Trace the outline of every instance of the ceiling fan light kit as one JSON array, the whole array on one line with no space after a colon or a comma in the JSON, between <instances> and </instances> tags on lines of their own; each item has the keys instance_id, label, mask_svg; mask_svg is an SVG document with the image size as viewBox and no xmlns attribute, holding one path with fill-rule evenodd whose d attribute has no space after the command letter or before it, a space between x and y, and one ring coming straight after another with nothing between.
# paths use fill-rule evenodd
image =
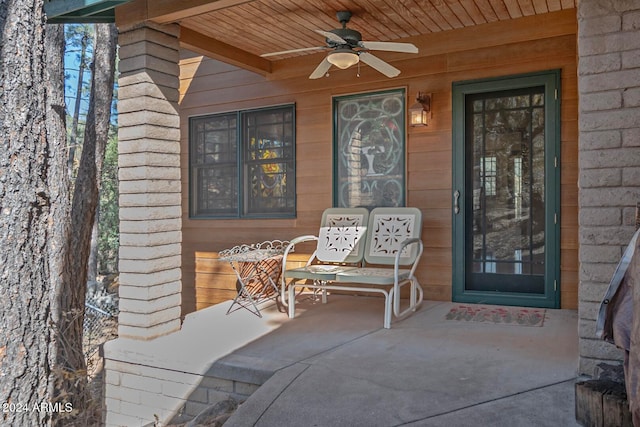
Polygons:
<instances>
[{"instance_id":1,"label":"ceiling fan light kit","mask_svg":"<svg viewBox=\"0 0 640 427\"><path fill-rule=\"evenodd\" d=\"M358 63L359 61L359 55L350 49L341 48L329 53L327 57L328 62L341 69L346 69Z\"/></svg>"},{"instance_id":2,"label":"ceiling fan light kit","mask_svg":"<svg viewBox=\"0 0 640 427\"><path fill-rule=\"evenodd\" d=\"M346 27L352 15L350 11L338 11L336 17L343 27L329 31L319 30L314 30L326 38L326 46L296 49L278 52L274 52L260 55L266 57L318 50L332 50L329 53L310 75L309 79L315 79L325 76L332 65L342 69L346 69L360 62L364 63L381 73L390 78L399 75L401 71L368 52L375 50L406 53L417 53L418 49L415 45L408 43L373 41L362 41L361 33Z\"/></svg>"}]
</instances>

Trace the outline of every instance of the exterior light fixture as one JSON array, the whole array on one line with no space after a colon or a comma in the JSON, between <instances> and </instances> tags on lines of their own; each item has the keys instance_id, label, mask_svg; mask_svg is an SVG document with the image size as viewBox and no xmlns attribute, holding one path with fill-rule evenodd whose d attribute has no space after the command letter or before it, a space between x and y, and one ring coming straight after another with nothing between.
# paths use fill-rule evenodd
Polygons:
<instances>
[{"instance_id":1,"label":"exterior light fixture","mask_svg":"<svg viewBox=\"0 0 640 427\"><path fill-rule=\"evenodd\" d=\"M416 103L410 107L409 112L409 122L411 126L428 126L431 118L431 94L427 94L422 92L418 92L416 99Z\"/></svg>"},{"instance_id":2,"label":"exterior light fixture","mask_svg":"<svg viewBox=\"0 0 640 427\"><path fill-rule=\"evenodd\" d=\"M359 55L350 48L346 47L347 48L339 48L332 52L327 56L327 60L332 64L341 69L346 69L359 62Z\"/></svg>"}]
</instances>

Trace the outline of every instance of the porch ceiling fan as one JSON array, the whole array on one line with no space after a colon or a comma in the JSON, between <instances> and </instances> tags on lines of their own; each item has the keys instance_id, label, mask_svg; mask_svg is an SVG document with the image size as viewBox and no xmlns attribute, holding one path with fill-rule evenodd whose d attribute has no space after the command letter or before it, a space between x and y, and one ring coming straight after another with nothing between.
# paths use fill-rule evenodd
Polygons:
<instances>
[{"instance_id":1,"label":"porch ceiling fan","mask_svg":"<svg viewBox=\"0 0 640 427\"><path fill-rule=\"evenodd\" d=\"M355 30L346 27L352 15L350 11L338 11L337 16L338 21L342 24L342 28L327 31L321 30L314 30L326 38L326 46L321 46L274 52L261 55L263 57L267 57L300 52L318 50L329 50L330 52L311 74L308 79L316 79L325 75L332 65L344 70L361 61L388 77L394 77L400 74L400 70L368 52L372 50L408 53L418 53L418 49L414 44L407 43L369 41L362 41L361 33Z\"/></svg>"}]
</instances>

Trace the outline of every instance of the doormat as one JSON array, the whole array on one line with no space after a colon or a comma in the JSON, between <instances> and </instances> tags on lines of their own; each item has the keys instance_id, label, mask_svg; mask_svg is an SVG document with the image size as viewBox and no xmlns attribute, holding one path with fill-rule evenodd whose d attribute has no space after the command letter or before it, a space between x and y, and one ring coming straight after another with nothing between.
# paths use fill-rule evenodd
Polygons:
<instances>
[{"instance_id":1,"label":"doormat","mask_svg":"<svg viewBox=\"0 0 640 427\"><path fill-rule=\"evenodd\" d=\"M545 309L499 306L476 305L459 305L454 307L446 314L445 319L450 320L486 322L527 326L543 326L546 311Z\"/></svg>"}]
</instances>

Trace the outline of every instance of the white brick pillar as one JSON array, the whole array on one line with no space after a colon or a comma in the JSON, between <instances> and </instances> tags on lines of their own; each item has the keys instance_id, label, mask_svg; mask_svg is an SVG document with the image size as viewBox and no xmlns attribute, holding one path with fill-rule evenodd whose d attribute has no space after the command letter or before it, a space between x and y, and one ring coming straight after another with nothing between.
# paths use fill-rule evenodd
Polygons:
<instances>
[{"instance_id":1,"label":"white brick pillar","mask_svg":"<svg viewBox=\"0 0 640 427\"><path fill-rule=\"evenodd\" d=\"M635 206L640 200L640 2L627 0L582 0L577 2L579 63L578 70L579 106L579 232L580 261L579 310L580 361L579 373L593 375L597 363L617 361L623 356L614 346L597 339L595 335L595 322L598 307L615 268L634 231Z\"/></svg>"},{"instance_id":2,"label":"white brick pillar","mask_svg":"<svg viewBox=\"0 0 640 427\"><path fill-rule=\"evenodd\" d=\"M181 211L179 85L179 26L142 24L133 28L119 28L119 94L118 111L120 218L120 248L119 255L120 289L119 337L149 339L178 330L180 326L181 306Z\"/></svg>"}]
</instances>

